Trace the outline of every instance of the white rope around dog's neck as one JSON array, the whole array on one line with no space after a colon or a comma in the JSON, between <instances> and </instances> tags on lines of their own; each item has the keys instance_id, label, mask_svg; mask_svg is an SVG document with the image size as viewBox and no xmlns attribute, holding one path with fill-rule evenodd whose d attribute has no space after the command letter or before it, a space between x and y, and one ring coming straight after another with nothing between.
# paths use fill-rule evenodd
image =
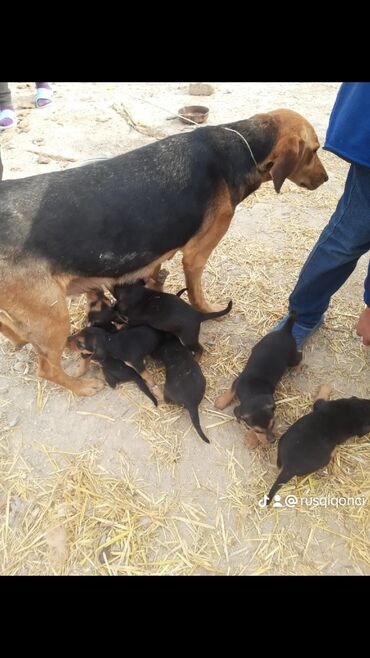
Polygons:
<instances>
[{"instance_id":1,"label":"white rope around dog's neck","mask_svg":"<svg viewBox=\"0 0 370 658\"><path fill-rule=\"evenodd\" d=\"M254 163L256 167L258 167L257 162L255 158L251 148L248 142L242 134L235 130L230 128L225 127L224 129L228 131L236 133L245 143L247 146Z\"/></svg>"}]
</instances>

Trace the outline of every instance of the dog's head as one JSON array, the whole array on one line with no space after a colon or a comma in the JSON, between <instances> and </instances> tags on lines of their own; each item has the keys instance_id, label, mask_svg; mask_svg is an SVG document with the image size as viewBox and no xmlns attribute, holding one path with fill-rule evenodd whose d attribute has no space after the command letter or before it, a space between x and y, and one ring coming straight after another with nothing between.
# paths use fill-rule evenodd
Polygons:
<instances>
[{"instance_id":1,"label":"dog's head","mask_svg":"<svg viewBox=\"0 0 370 658\"><path fill-rule=\"evenodd\" d=\"M83 358L88 358L92 357L99 361L104 359L106 355L106 344L109 339L109 334L100 328L94 327L87 327L77 333L72 335L67 338L67 347L72 351L79 352Z\"/></svg>"},{"instance_id":2,"label":"dog's head","mask_svg":"<svg viewBox=\"0 0 370 658\"><path fill-rule=\"evenodd\" d=\"M275 438L273 434L275 404L272 397L268 395L259 395L254 398L243 401L239 406L235 407L234 412L237 419L243 421L251 428L257 432L265 433L269 442L273 442Z\"/></svg>"},{"instance_id":3,"label":"dog's head","mask_svg":"<svg viewBox=\"0 0 370 658\"><path fill-rule=\"evenodd\" d=\"M267 113L277 124L277 137L270 153L258 167L262 174L266 175L265 181L272 179L276 192L280 192L282 185L287 178L299 186L311 190L315 189L328 180L327 173L317 154L320 145L314 129L310 123L301 115L291 110L285 109L280 109Z\"/></svg>"},{"instance_id":4,"label":"dog's head","mask_svg":"<svg viewBox=\"0 0 370 658\"><path fill-rule=\"evenodd\" d=\"M103 297L98 298L90 303L88 315L88 323L91 325L99 326L103 328L107 325L117 320L118 320L118 313L116 307L111 304L109 299L103 295Z\"/></svg>"}]
</instances>

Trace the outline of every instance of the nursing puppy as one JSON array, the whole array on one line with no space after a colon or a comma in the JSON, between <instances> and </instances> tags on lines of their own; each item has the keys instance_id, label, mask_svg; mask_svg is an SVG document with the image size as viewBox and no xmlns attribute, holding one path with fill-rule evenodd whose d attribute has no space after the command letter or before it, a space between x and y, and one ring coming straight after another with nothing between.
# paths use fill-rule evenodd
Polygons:
<instances>
[{"instance_id":1,"label":"nursing puppy","mask_svg":"<svg viewBox=\"0 0 370 658\"><path fill-rule=\"evenodd\" d=\"M220 317L230 312L232 305L231 300L225 310L207 313L200 312L182 300L180 296L185 288L176 295L152 290L142 286L138 283L119 285L114 287L114 294L117 300L117 307L121 316L126 316L130 325L148 325L156 329L176 335L183 344L194 352L201 354L203 349L199 342L200 325L203 321Z\"/></svg>"},{"instance_id":2,"label":"nursing puppy","mask_svg":"<svg viewBox=\"0 0 370 658\"><path fill-rule=\"evenodd\" d=\"M164 387L164 401L178 404L186 408L189 413L193 424L198 434L206 443L210 443L203 431L200 425L198 407L204 395L206 387L206 381L199 365L195 360L188 348L184 347L177 337L168 334L153 356L161 359L164 363L166 371L166 379Z\"/></svg>"},{"instance_id":3,"label":"nursing puppy","mask_svg":"<svg viewBox=\"0 0 370 658\"><path fill-rule=\"evenodd\" d=\"M254 346L245 368L232 384L230 389L216 399L215 406L219 409L225 409L236 396L240 403L234 410L235 416L246 423L252 429L261 443L265 445L275 440L273 433L275 404L273 396L276 387L283 375L289 367L297 366L302 358L302 353L298 352L295 340L291 333L295 320L295 314L291 313L282 329L269 333ZM247 438L250 447L253 447L251 438L248 433Z\"/></svg>"},{"instance_id":4,"label":"nursing puppy","mask_svg":"<svg viewBox=\"0 0 370 658\"><path fill-rule=\"evenodd\" d=\"M341 399L330 401L323 399L317 399L313 406L313 411L299 419L287 430L279 441L278 448L277 466L281 469L280 473L269 493L267 504L269 504L282 485L286 483L295 476L303 476L308 475L324 467L329 463L336 446L355 436L361 437L370 431L370 400L354 397L347 399Z\"/></svg>"},{"instance_id":5,"label":"nursing puppy","mask_svg":"<svg viewBox=\"0 0 370 658\"><path fill-rule=\"evenodd\" d=\"M95 359L102 362L108 358L117 359L133 369L139 374L159 400L164 399L161 390L155 383L151 374L147 371L144 359L155 351L163 339L163 334L152 327L130 327L112 334L98 327L87 327L78 333L68 337L66 346L73 351L80 351L86 360Z\"/></svg>"},{"instance_id":6,"label":"nursing puppy","mask_svg":"<svg viewBox=\"0 0 370 658\"><path fill-rule=\"evenodd\" d=\"M90 298L88 314L88 325L101 328L110 333L115 333L119 330L115 324L122 320L119 317L116 305L111 303L102 290L96 289L90 294Z\"/></svg>"}]
</instances>

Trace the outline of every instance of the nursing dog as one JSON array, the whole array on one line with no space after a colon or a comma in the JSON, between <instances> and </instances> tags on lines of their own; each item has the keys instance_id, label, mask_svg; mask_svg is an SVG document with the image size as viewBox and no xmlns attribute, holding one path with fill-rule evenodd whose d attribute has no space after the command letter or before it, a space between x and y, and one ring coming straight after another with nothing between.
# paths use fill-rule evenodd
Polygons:
<instances>
[{"instance_id":1,"label":"nursing dog","mask_svg":"<svg viewBox=\"0 0 370 658\"><path fill-rule=\"evenodd\" d=\"M181 250L190 303L199 310L206 313L219 310L205 302L201 284L202 273L210 255L228 229L237 205L264 182L272 181L277 193L287 178L302 187L313 191L329 178L317 154L319 142L312 125L298 113L285 109L280 109L228 124L201 127L189 132L174 135L118 156L70 169L2 182L0 189L0 331L18 347L30 342L38 354L38 375L82 395L92 395L102 388L102 382L95 379L81 379L67 375L61 367L61 357L70 328L66 297L88 292L104 285L111 289L115 284L150 277L156 279L162 263Z\"/></svg>"}]
</instances>

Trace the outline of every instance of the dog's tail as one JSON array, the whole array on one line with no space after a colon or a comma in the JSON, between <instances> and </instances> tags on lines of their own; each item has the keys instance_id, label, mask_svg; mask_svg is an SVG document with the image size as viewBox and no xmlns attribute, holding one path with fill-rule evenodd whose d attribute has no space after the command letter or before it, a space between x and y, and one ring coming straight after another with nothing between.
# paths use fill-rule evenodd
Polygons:
<instances>
[{"instance_id":1,"label":"dog's tail","mask_svg":"<svg viewBox=\"0 0 370 658\"><path fill-rule=\"evenodd\" d=\"M230 301L225 309L224 309L220 311L207 313L200 313L201 319L202 322L206 320L212 319L215 318L220 317L227 314L231 311L233 303Z\"/></svg>"},{"instance_id":2,"label":"dog's tail","mask_svg":"<svg viewBox=\"0 0 370 658\"><path fill-rule=\"evenodd\" d=\"M280 489L282 485L286 483L290 480L292 476L282 469L271 489L267 497L268 498L267 503L267 505L269 505L277 492Z\"/></svg>"},{"instance_id":3,"label":"dog's tail","mask_svg":"<svg viewBox=\"0 0 370 658\"><path fill-rule=\"evenodd\" d=\"M200 425L199 414L197 407L196 407L192 409L188 409L192 422L196 430L199 435L206 443L210 443L209 439L207 437L204 433Z\"/></svg>"},{"instance_id":4,"label":"dog's tail","mask_svg":"<svg viewBox=\"0 0 370 658\"><path fill-rule=\"evenodd\" d=\"M296 320L297 316L296 312L292 311L291 311L286 322L282 328L282 329L288 333L291 333Z\"/></svg>"},{"instance_id":5,"label":"dog's tail","mask_svg":"<svg viewBox=\"0 0 370 658\"><path fill-rule=\"evenodd\" d=\"M132 379L137 385L140 390L152 401L155 406L158 406L158 402L157 399L151 391L144 380L142 378L136 371L133 371L132 375Z\"/></svg>"},{"instance_id":6,"label":"dog's tail","mask_svg":"<svg viewBox=\"0 0 370 658\"><path fill-rule=\"evenodd\" d=\"M183 293L187 291L189 289L186 287L180 290L176 293L176 296L181 297Z\"/></svg>"}]
</instances>

